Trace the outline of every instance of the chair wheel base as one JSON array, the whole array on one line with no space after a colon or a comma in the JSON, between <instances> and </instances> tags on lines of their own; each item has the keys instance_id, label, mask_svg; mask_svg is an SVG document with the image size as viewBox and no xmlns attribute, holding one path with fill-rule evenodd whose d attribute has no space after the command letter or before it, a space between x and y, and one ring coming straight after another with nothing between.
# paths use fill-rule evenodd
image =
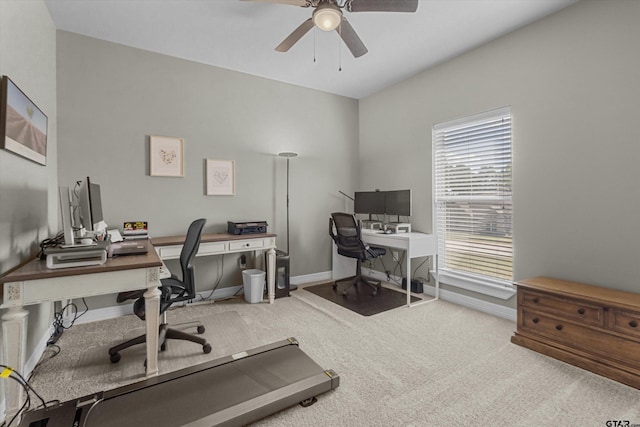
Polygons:
<instances>
[{"instance_id":1,"label":"chair wheel base","mask_svg":"<svg viewBox=\"0 0 640 427\"><path fill-rule=\"evenodd\" d=\"M197 333L199 334L203 334L205 331L205 327L203 325L199 325L197 328Z\"/></svg>"},{"instance_id":2,"label":"chair wheel base","mask_svg":"<svg viewBox=\"0 0 640 427\"><path fill-rule=\"evenodd\" d=\"M208 344L203 345L203 353L208 354L212 351L212 349L211 345L207 343Z\"/></svg>"},{"instance_id":3,"label":"chair wheel base","mask_svg":"<svg viewBox=\"0 0 640 427\"><path fill-rule=\"evenodd\" d=\"M121 357L122 356L118 353L115 353L110 355L110 359L111 363L117 363L120 361Z\"/></svg>"}]
</instances>

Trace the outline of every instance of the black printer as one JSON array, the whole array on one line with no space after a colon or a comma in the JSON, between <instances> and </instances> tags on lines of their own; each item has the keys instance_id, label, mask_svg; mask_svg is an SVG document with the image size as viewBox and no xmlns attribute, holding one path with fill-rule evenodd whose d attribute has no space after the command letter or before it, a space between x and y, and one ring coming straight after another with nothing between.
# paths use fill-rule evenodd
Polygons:
<instances>
[{"instance_id":1,"label":"black printer","mask_svg":"<svg viewBox=\"0 0 640 427\"><path fill-rule=\"evenodd\" d=\"M236 235L255 234L266 233L268 225L266 221L244 221L238 222L228 221L228 227L227 232L230 234Z\"/></svg>"}]
</instances>

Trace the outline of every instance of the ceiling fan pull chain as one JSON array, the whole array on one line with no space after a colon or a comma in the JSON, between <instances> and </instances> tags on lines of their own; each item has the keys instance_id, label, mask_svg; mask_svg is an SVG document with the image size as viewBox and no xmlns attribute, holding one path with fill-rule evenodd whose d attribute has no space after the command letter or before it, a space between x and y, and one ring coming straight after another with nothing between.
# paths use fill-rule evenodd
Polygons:
<instances>
[{"instance_id":1,"label":"ceiling fan pull chain","mask_svg":"<svg viewBox=\"0 0 640 427\"><path fill-rule=\"evenodd\" d=\"M339 48L339 72L343 71L342 70L341 61L341 48L342 44L341 40L342 36L342 23L341 23L338 28L339 33L340 37L338 40Z\"/></svg>"},{"instance_id":2,"label":"ceiling fan pull chain","mask_svg":"<svg viewBox=\"0 0 640 427\"><path fill-rule=\"evenodd\" d=\"M314 27L313 31L313 35L314 39L313 44L314 48L313 49L313 61L315 64L316 60L316 28Z\"/></svg>"}]
</instances>

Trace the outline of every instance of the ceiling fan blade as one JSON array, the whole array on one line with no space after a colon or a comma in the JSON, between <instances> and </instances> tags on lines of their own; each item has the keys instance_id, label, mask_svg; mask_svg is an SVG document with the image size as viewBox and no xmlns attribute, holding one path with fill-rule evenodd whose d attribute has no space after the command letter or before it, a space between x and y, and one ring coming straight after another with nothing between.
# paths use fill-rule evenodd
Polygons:
<instances>
[{"instance_id":1,"label":"ceiling fan blade","mask_svg":"<svg viewBox=\"0 0 640 427\"><path fill-rule=\"evenodd\" d=\"M263 2L274 3L292 5L296 6L305 7L309 7L310 3L306 0L240 0L243 1Z\"/></svg>"},{"instance_id":2,"label":"ceiling fan blade","mask_svg":"<svg viewBox=\"0 0 640 427\"><path fill-rule=\"evenodd\" d=\"M336 29L340 36L351 52L354 57L357 58L367 53L368 50L351 25L346 18L343 17L341 24Z\"/></svg>"},{"instance_id":3,"label":"ceiling fan blade","mask_svg":"<svg viewBox=\"0 0 640 427\"><path fill-rule=\"evenodd\" d=\"M416 12L418 5L418 0L352 0L347 3L346 8L350 12L374 12L378 11L385 12Z\"/></svg>"},{"instance_id":4,"label":"ceiling fan blade","mask_svg":"<svg viewBox=\"0 0 640 427\"><path fill-rule=\"evenodd\" d=\"M312 18L310 18L305 21L298 27L283 41L275 48L276 51L281 52L286 52L308 32L314 25Z\"/></svg>"}]
</instances>

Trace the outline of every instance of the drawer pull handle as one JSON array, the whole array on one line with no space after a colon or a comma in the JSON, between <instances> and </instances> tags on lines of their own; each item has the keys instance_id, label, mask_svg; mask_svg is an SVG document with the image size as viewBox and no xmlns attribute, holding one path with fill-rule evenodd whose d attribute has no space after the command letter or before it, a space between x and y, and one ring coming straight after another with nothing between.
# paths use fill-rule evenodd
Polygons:
<instances>
[{"instance_id":1,"label":"drawer pull handle","mask_svg":"<svg viewBox=\"0 0 640 427\"><path fill-rule=\"evenodd\" d=\"M563 329L563 326L561 325L557 325L556 328L559 332L560 331Z\"/></svg>"},{"instance_id":2,"label":"drawer pull handle","mask_svg":"<svg viewBox=\"0 0 640 427\"><path fill-rule=\"evenodd\" d=\"M580 308L579 310L578 308L578 312L580 315L584 315L585 314L585 310L584 308Z\"/></svg>"},{"instance_id":3,"label":"drawer pull handle","mask_svg":"<svg viewBox=\"0 0 640 427\"><path fill-rule=\"evenodd\" d=\"M532 320L534 324L537 324L539 322L539 318L533 318Z\"/></svg>"},{"instance_id":4,"label":"drawer pull handle","mask_svg":"<svg viewBox=\"0 0 640 427\"><path fill-rule=\"evenodd\" d=\"M638 326L638 322L634 320L633 320L629 322L629 326L633 328L636 328Z\"/></svg>"},{"instance_id":5,"label":"drawer pull handle","mask_svg":"<svg viewBox=\"0 0 640 427\"><path fill-rule=\"evenodd\" d=\"M534 301L532 302L536 304L539 303L539 299L536 297L535 299L534 297L532 301Z\"/></svg>"}]
</instances>

